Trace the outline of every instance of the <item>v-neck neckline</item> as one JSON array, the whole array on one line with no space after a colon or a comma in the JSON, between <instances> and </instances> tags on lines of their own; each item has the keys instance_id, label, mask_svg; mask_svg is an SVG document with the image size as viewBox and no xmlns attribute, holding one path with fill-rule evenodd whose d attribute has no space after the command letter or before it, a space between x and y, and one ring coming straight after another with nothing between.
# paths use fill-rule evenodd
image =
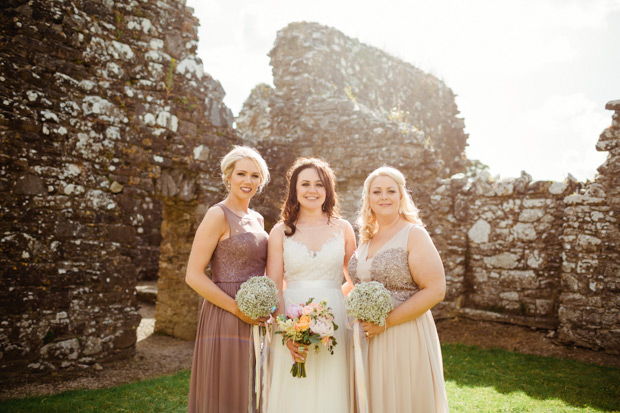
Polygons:
<instances>
[{"instance_id":1,"label":"v-neck neckline","mask_svg":"<svg viewBox=\"0 0 620 413\"><path fill-rule=\"evenodd\" d=\"M365 262L368 262L375 258L388 244L390 244L404 229L409 227L409 223L407 223L390 238L378 249L375 252L372 257L368 257L369 250L370 244L370 240L367 244Z\"/></svg>"}]
</instances>

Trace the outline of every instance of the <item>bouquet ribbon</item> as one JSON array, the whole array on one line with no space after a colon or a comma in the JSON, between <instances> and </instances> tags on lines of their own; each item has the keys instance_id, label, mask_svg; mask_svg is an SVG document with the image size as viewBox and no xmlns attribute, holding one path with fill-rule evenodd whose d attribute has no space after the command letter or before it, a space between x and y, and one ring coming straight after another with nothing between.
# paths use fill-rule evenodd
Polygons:
<instances>
[{"instance_id":1,"label":"bouquet ribbon","mask_svg":"<svg viewBox=\"0 0 620 413\"><path fill-rule=\"evenodd\" d=\"M261 333L260 325L252 325L252 337L254 346L255 366L255 378L254 376L255 384L254 389L256 397L256 407L258 411L260 404L261 396L266 389L260 389L264 380L265 386L267 385L268 363L268 357L269 347L271 340L271 335L272 331L270 325L264 327L266 332L264 336ZM260 379L262 375L263 380Z\"/></svg>"},{"instance_id":2,"label":"bouquet ribbon","mask_svg":"<svg viewBox=\"0 0 620 413\"><path fill-rule=\"evenodd\" d=\"M367 413L369 408L368 403L368 397L366 387L366 377L364 369L364 364L362 352L360 323L356 321L353 326L354 348L355 376L357 400L358 411L361 413Z\"/></svg>"}]
</instances>

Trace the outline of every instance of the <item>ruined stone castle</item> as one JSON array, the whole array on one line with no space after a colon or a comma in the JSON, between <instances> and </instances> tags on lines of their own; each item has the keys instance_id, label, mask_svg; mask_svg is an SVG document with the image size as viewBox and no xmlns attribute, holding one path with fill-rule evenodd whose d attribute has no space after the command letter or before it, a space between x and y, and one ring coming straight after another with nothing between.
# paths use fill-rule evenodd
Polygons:
<instances>
[{"instance_id":1,"label":"ruined stone castle","mask_svg":"<svg viewBox=\"0 0 620 413\"><path fill-rule=\"evenodd\" d=\"M0 191L2 213L0 236L0 375L8 381L13 374L59 371L133 355L139 318L134 285L141 279L158 279L157 331L185 339L194 338L200 298L184 284L185 266L195 229L206 209L226 195L219 176L219 159L234 143L255 146L267 159L274 181L252 203L266 218L268 227L277 221L284 188L284 173L297 156L321 156L336 169L342 216L354 222L364 177L375 168L388 163L404 172L422 217L444 261L448 284L447 299L433 311L436 317L463 317L517 324L548 330L559 342L620 354L620 100L606 103L612 112L612 125L601 134L596 150L610 152L594 182L534 181L525 172L518 178L495 180L485 171L472 178L465 173L469 163L464 154L467 137L451 90L439 79L334 29L311 23L293 23L279 32L270 55L274 87L259 85L253 89L236 121L223 103L224 90L205 70L196 54L198 21L181 0L92 0L32 2L9 0L0 5Z\"/></svg>"}]
</instances>

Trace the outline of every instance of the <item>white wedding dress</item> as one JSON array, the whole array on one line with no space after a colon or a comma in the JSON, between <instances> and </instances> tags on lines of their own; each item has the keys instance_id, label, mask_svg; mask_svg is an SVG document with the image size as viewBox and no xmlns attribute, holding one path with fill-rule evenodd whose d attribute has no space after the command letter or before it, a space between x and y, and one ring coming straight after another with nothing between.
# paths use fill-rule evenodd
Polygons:
<instances>
[{"instance_id":1,"label":"white wedding dress","mask_svg":"<svg viewBox=\"0 0 620 413\"><path fill-rule=\"evenodd\" d=\"M281 413L299 411L329 413L349 413L353 405L348 359L349 355L349 328L345 312L343 295L340 287L344 283L343 266L345 251L344 230L333 222L329 226L299 229L292 237L285 237L283 243L284 277L286 284L283 294L286 309L289 305L304 303L311 297L317 302L326 299L333 312L338 329L335 333L337 343L332 356L322 344L317 354L312 346L306 358L306 378L293 378L290 372L293 361L290 351L282 342L282 336L278 334L274 335L271 345L270 370L270 383L266 400L268 413Z\"/></svg>"}]
</instances>

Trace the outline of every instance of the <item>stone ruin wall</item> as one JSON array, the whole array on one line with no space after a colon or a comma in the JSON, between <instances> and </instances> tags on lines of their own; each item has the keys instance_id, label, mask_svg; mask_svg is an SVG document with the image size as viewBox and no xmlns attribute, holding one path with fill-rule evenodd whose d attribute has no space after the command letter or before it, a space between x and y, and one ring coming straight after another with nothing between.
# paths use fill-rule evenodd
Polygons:
<instances>
[{"instance_id":1,"label":"stone ruin wall","mask_svg":"<svg viewBox=\"0 0 620 413\"><path fill-rule=\"evenodd\" d=\"M1 141L0 190L2 194L0 368L3 381L16 374L70 369L132 354L138 317L134 288L137 279L158 277L157 332L189 339L194 338L200 298L182 282L193 234L206 208L224 197L217 162L233 143L245 142L260 149L272 169L273 183L252 203L266 218L269 227L276 221L284 191L284 173L296 156L323 156L336 170L343 215L353 222L363 180L372 169L389 163L406 173L416 202L447 267L448 296L435 312L438 317L465 316L553 329L562 342L614 352L618 351L618 225L615 219L619 209L618 102L607 108L616 110L613 126L602 135L598 147L611 153L595 183L531 182L528 177L495 182L484 174L472 180L460 175L468 164L463 155L467 137L451 91L439 80L335 30L313 24L295 23L280 32L271 53L275 89L261 84L253 90L236 122L244 140L233 130L231 113L222 103L224 91L206 72L195 54L197 21L180 1L62 1L26 4L15 1L3 2L0 59L0 137Z\"/></svg>"},{"instance_id":2,"label":"stone ruin wall","mask_svg":"<svg viewBox=\"0 0 620 413\"><path fill-rule=\"evenodd\" d=\"M203 207L223 197L219 176L219 159L238 138L232 129L232 113L221 103L225 91L204 71L196 54L198 21L180 1L54 1L38 2L4 1L1 7L0 28L0 190L2 201L0 271L0 376L3 382L18 374L70 370L133 354L139 320L135 291L136 280L159 278L161 295L157 309L160 331L190 338L193 332L175 328L172 318L187 319L196 326L196 311L178 313L172 304L181 303L187 308L197 308L200 299L183 282L185 265L196 224L204 212Z\"/></svg>"},{"instance_id":3,"label":"stone ruin wall","mask_svg":"<svg viewBox=\"0 0 620 413\"><path fill-rule=\"evenodd\" d=\"M617 112L612 127L603 133L597 149L610 151L610 159L601 167L595 183L579 183L570 176L563 182L535 181L525 172L518 178L496 179L484 171L472 179L462 174L467 164L463 154L466 139L451 90L438 80L374 48L362 44L333 29L311 23L293 23L280 31L271 54L275 89L260 84L253 90L237 120L237 126L245 142L258 148L274 170L274 181L255 205L272 223L276 220L284 189L283 173L296 156L320 156L329 162L336 171L343 215L354 223L363 180L376 167L387 164L397 167L407 176L416 203L444 262L448 287L446 300L433 310L437 318L457 316L516 324L549 330L561 342L616 353L620 350L620 310L617 286L619 279L617 206L620 202L615 188L619 187L617 152ZM610 103L607 108L617 110L617 103Z\"/></svg>"},{"instance_id":4,"label":"stone ruin wall","mask_svg":"<svg viewBox=\"0 0 620 413\"><path fill-rule=\"evenodd\" d=\"M276 222L285 193L285 172L297 156L318 156L330 163L336 173L341 213L354 224L359 204L362 184L368 173L377 167L387 164L397 167L415 184L411 186L414 199L428 204L432 190L438 186L439 178L465 171L466 161L463 151L466 143L463 118L459 118L453 92L440 80L375 48L363 44L333 29L314 23L292 23L279 32L270 55L275 89L265 85L258 85L247 100L237 119L237 127L247 145L258 147L272 169L273 181L253 204L266 218L269 227ZM456 257L445 262L451 273L449 294L462 289L462 265L457 258L464 251L460 241L439 238L435 241ZM434 211L427 209L421 212L427 225L442 218ZM437 148L449 147L450 151L441 152Z\"/></svg>"},{"instance_id":5,"label":"stone ruin wall","mask_svg":"<svg viewBox=\"0 0 620 413\"><path fill-rule=\"evenodd\" d=\"M463 120L459 118L452 91L439 80L375 48L366 46L333 29L313 23L293 23L280 31L270 54L275 90L266 85L258 85L247 100L237 120L237 127L245 142L260 148L274 170L275 183L268 186L265 196L258 200L257 205L269 218L277 217L281 200L284 195L283 174L296 156L323 156L337 172L341 205L344 215L351 219L357 209L360 186L370 169L392 162L415 178L421 185L413 190L422 196L427 192L426 187L434 189L437 178L466 170L464 152L466 139ZM452 151L439 157L435 146L446 145L450 140ZM392 82L387 79L402 79L402 82Z\"/></svg>"},{"instance_id":6,"label":"stone ruin wall","mask_svg":"<svg viewBox=\"0 0 620 413\"><path fill-rule=\"evenodd\" d=\"M565 182L532 181L530 176L524 173L518 178L492 180L487 172L483 172L453 193L461 201L462 209L461 235L466 241L466 287L462 301L457 307L457 313L471 318L501 321L554 330L557 326L557 308L560 284L564 197L577 190L579 183L569 180Z\"/></svg>"},{"instance_id":7,"label":"stone ruin wall","mask_svg":"<svg viewBox=\"0 0 620 413\"><path fill-rule=\"evenodd\" d=\"M550 330L550 336L567 345L575 345L616 354L620 351L620 228L617 218L620 212L620 123L620 100L607 103L606 108L614 111L612 125L601 134L596 149L610 152L607 161L599 167L599 173L593 182L580 183L569 175L563 182L534 181L524 172L519 178L493 179L485 171L473 179L454 177L444 180L431 196L431 207L436 210L443 208L441 222L431 230L434 238L449 234L448 247L465 245L465 254L459 257L441 250L448 279L451 277L449 267L451 260L458 259L452 264L465 263L457 268L465 272L461 291L453 291L435 314L439 316L462 316L477 320L497 321ZM460 297L454 302L449 297Z\"/></svg>"},{"instance_id":8,"label":"stone ruin wall","mask_svg":"<svg viewBox=\"0 0 620 413\"><path fill-rule=\"evenodd\" d=\"M562 290L559 300L558 316L561 324L558 330L561 341L595 349L601 349L618 354L620 350L620 222L618 218L620 214L620 99L606 104L606 109L614 111L611 126L603 131L596 146L596 150L609 152L606 160L598 169L599 174L594 181L584 184L582 190L565 198L564 223L562 237L563 244L561 282Z\"/></svg>"}]
</instances>

